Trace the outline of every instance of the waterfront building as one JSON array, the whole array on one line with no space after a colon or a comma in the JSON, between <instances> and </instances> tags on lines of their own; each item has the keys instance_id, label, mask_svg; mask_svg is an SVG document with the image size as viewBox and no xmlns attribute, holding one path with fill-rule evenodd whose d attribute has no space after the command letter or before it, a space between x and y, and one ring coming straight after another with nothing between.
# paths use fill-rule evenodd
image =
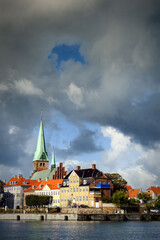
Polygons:
<instances>
[{"instance_id":1,"label":"waterfront building","mask_svg":"<svg viewBox=\"0 0 160 240\"><path fill-rule=\"evenodd\" d=\"M38 181L34 180L28 180L24 178L20 173L18 176L15 176L10 179L4 186L4 196L5 206L7 206L9 208L14 208L14 209L18 208L23 207L23 203L24 195L23 191L28 188L34 183Z\"/></svg>"},{"instance_id":2,"label":"waterfront building","mask_svg":"<svg viewBox=\"0 0 160 240\"><path fill-rule=\"evenodd\" d=\"M61 207L66 207L72 205L72 204L81 205L83 204L92 207L101 207L102 205L102 197L106 196L109 200L110 199L113 188L111 180L106 177L105 174L97 169L95 164L92 164L92 168L85 169L81 169L80 166L77 166L76 170L72 170L63 180L63 183L60 189L60 203Z\"/></svg>"},{"instance_id":3,"label":"waterfront building","mask_svg":"<svg viewBox=\"0 0 160 240\"><path fill-rule=\"evenodd\" d=\"M24 191L24 206L26 205L26 201L25 200L27 195L34 195L51 196L52 198L52 203L48 206L51 207L60 207L60 186L62 185L63 179L58 179L54 180L49 180L45 181L43 180L39 181L34 184L29 188L25 190Z\"/></svg>"},{"instance_id":4,"label":"waterfront building","mask_svg":"<svg viewBox=\"0 0 160 240\"><path fill-rule=\"evenodd\" d=\"M149 187L146 191L149 195L150 193L150 197L151 196L153 200L155 200L159 197L157 196L160 196L160 187L156 186L153 186Z\"/></svg>"},{"instance_id":5,"label":"waterfront building","mask_svg":"<svg viewBox=\"0 0 160 240\"><path fill-rule=\"evenodd\" d=\"M138 199L137 196L139 194L141 190L142 189L134 189L130 186L126 185L128 186L125 186L126 193L130 199L133 198L136 200Z\"/></svg>"}]
</instances>

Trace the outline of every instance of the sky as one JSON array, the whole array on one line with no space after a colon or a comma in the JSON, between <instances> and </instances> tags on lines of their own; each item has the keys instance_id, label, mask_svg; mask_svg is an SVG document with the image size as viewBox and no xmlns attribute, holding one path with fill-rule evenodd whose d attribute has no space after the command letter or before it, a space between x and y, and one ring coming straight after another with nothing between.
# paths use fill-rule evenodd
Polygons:
<instances>
[{"instance_id":1,"label":"sky","mask_svg":"<svg viewBox=\"0 0 160 240\"><path fill-rule=\"evenodd\" d=\"M145 189L153 185L160 185L160 166L159 162L160 150L160 79L160 2L156 0L86 0L67 0L63 1L55 0L27 0L0 0L0 179L7 179L21 172L25 177L29 177L32 171L32 161L37 142L42 109L46 144L48 155L51 162L52 148L54 147L57 165L62 161L68 171L79 165L83 168L90 167L94 162L98 169L106 173L120 173L132 187Z\"/></svg>"}]
</instances>

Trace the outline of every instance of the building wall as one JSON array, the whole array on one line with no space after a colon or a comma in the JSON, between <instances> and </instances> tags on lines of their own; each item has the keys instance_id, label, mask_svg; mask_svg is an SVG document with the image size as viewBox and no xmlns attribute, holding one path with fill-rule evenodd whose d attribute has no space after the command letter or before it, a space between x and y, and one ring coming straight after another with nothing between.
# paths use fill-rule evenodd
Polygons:
<instances>
[{"instance_id":1,"label":"building wall","mask_svg":"<svg viewBox=\"0 0 160 240\"><path fill-rule=\"evenodd\" d=\"M33 173L39 171L47 170L49 166L49 162L47 161L40 161L36 160L38 161L33 161Z\"/></svg>"},{"instance_id":2,"label":"building wall","mask_svg":"<svg viewBox=\"0 0 160 240\"><path fill-rule=\"evenodd\" d=\"M70 201L71 206L73 204L81 205L82 204L88 205L89 203L89 186L80 186L81 182L82 183L80 178L78 177L74 171L73 171L69 178L68 182L69 185L65 187L62 186L60 189L60 203L61 207L67 207Z\"/></svg>"}]
</instances>

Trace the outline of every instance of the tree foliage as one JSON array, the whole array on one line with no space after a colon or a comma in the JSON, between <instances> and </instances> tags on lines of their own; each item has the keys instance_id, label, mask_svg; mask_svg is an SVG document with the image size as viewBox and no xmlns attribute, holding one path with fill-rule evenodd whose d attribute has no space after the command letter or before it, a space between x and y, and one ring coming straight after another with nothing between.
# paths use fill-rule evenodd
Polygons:
<instances>
[{"instance_id":1,"label":"tree foliage","mask_svg":"<svg viewBox=\"0 0 160 240\"><path fill-rule=\"evenodd\" d=\"M112 203L116 203L114 204L122 206L128 204L129 202L128 196L126 194L124 190L121 190L117 191L113 194L112 199Z\"/></svg>"},{"instance_id":2,"label":"tree foliage","mask_svg":"<svg viewBox=\"0 0 160 240\"><path fill-rule=\"evenodd\" d=\"M124 190L125 185L126 187L127 181L124 179L123 179L121 175L117 173L111 173L113 174L106 173L105 175L110 179L111 179L113 186L113 192L119 191L120 190Z\"/></svg>"},{"instance_id":3,"label":"tree foliage","mask_svg":"<svg viewBox=\"0 0 160 240\"><path fill-rule=\"evenodd\" d=\"M31 195L27 195L26 198L26 205L29 206L33 206L35 207L40 206L44 206L50 204L52 201L52 197L50 196L45 196Z\"/></svg>"},{"instance_id":4,"label":"tree foliage","mask_svg":"<svg viewBox=\"0 0 160 240\"><path fill-rule=\"evenodd\" d=\"M148 193L142 191L138 193L140 194L137 195L137 198L142 200L144 204L145 203L146 204L153 199L151 197Z\"/></svg>"}]
</instances>

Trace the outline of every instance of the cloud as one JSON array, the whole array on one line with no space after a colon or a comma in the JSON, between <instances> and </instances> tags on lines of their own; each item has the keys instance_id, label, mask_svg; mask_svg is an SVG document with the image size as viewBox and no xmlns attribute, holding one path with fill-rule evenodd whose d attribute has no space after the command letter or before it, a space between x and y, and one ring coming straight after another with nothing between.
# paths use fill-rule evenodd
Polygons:
<instances>
[{"instance_id":1,"label":"cloud","mask_svg":"<svg viewBox=\"0 0 160 240\"><path fill-rule=\"evenodd\" d=\"M131 185L136 188L143 188L144 190L152 185L157 185L160 180L159 176L160 170L158 162L159 162L158 156L160 153L160 145L156 146L155 149L147 149L143 147L139 144L133 142L130 137L126 136L117 130L111 127L103 127L102 132L106 138L109 138L111 142L111 148L103 155L102 160L104 165L108 172L117 172L121 174L127 181Z\"/></svg>"},{"instance_id":2,"label":"cloud","mask_svg":"<svg viewBox=\"0 0 160 240\"><path fill-rule=\"evenodd\" d=\"M69 157L83 155L83 154L87 154L95 152L103 151L103 149L101 146L97 146L96 143L96 132L83 128L82 128L78 136L72 140L71 140L66 148L67 149L56 149L57 154L64 159Z\"/></svg>"},{"instance_id":3,"label":"cloud","mask_svg":"<svg viewBox=\"0 0 160 240\"><path fill-rule=\"evenodd\" d=\"M71 102L73 102L76 106L78 108L83 108L84 106L83 98L83 94L82 90L73 83L72 82L69 86L67 91L66 92Z\"/></svg>"},{"instance_id":4,"label":"cloud","mask_svg":"<svg viewBox=\"0 0 160 240\"><path fill-rule=\"evenodd\" d=\"M39 124L39 117L41 109L45 110L47 125L51 122L55 112L63 115L70 123L74 123L81 133L81 124L87 122L101 126L111 126L113 131L107 133L107 137L115 140L111 143L112 150L107 153L108 164L111 168L111 159L113 159L113 167L118 170L116 166L121 163L124 169L131 165L143 166L145 172L158 176L157 171L160 136L160 114L158 110L160 101L159 62L160 49L159 45L160 37L160 2L142 0L128 1L91 0L85 1L66 0L65 3L57 0L53 1L26 1L14 0L14 4L7 1L0 0L0 64L1 68L0 75L0 110L1 114L0 123L0 148L2 164L12 165L19 164L18 159L23 156L24 158L29 156L18 146L30 139L34 128ZM55 58L51 62L48 56L54 47L63 44L71 46L80 43L80 54L86 60L85 64L69 60L61 63L63 71L57 71ZM94 135L86 130L73 141L68 138L70 143L62 153L67 153L73 156L85 152L90 153L101 149L95 145ZM18 133L10 126L15 126L19 128ZM80 136L86 137L85 146ZM148 161L151 155L153 164ZM124 142L124 146L116 142ZM61 128L60 133L64 134ZM131 159L129 163L126 159Z\"/></svg>"},{"instance_id":5,"label":"cloud","mask_svg":"<svg viewBox=\"0 0 160 240\"><path fill-rule=\"evenodd\" d=\"M42 95L44 94L42 90L34 86L32 82L26 79L23 79L18 81L16 80L15 79L14 85L15 89L19 92L18 93L26 95L44 96Z\"/></svg>"}]
</instances>

